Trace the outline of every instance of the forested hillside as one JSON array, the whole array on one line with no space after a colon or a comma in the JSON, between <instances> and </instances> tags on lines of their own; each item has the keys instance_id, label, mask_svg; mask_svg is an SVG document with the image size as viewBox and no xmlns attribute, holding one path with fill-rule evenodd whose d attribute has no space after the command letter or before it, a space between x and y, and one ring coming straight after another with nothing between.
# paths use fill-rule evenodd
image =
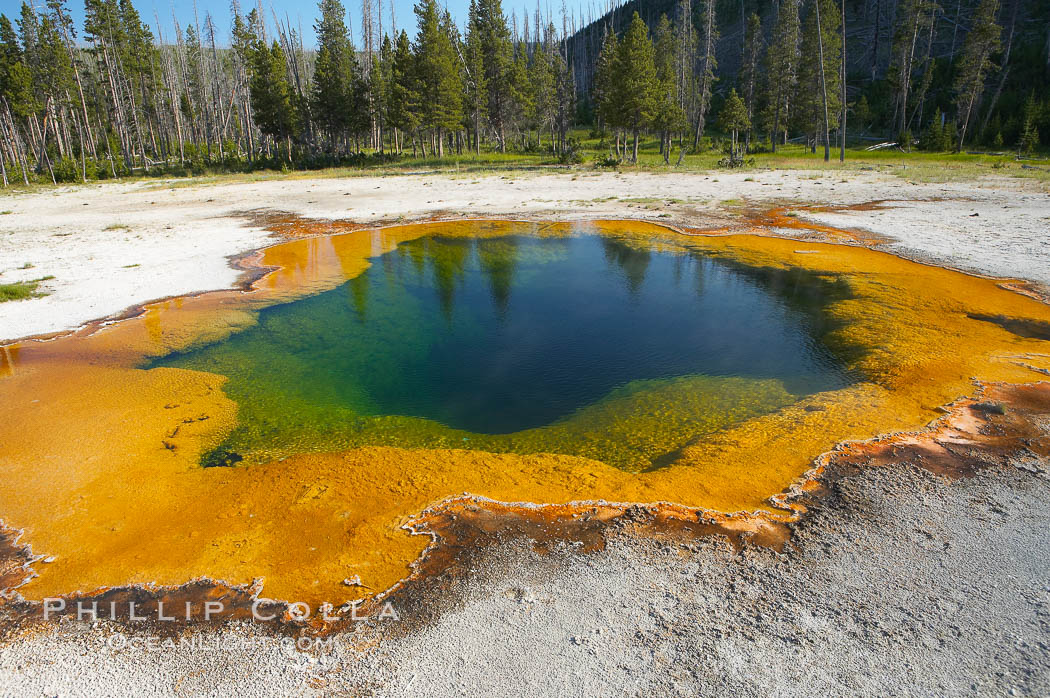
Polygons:
<instances>
[{"instance_id":1,"label":"forested hillside","mask_svg":"<svg viewBox=\"0 0 1050 698\"><path fill-rule=\"evenodd\" d=\"M959 94L967 83L979 86L972 105L964 105L963 118L971 111L965 143L999 147L1018 145L1029 125L1041 131L1046 145L1050 118L1050 3L1045 0L1003 0L991 4L972 0L945 0L943 6L931 0L847 0L821 4L831 55L825 55L828 76L840 70L841 22L844 17L846 89L850 133L896 138L906 129L918 138L939 113L946 127L959 116ZM610 29L621 34L636 11L653 31L663 15L670 19L687 50L679 62L690 112L696 113L701 91L691 85L704 61L717 65L713 99L716 109L734 86L742 94L755 94L748 108L758 114L757 131L772 132L770 107L785 80L802 93L815 89L799 79L821 49L806 38L806 23L815 24L814 0L716 0L630 0L577 32L570 41L570 53L577 57L579 89L590 92L603 39ZM802 117L805 108L802 94L796 116ZM799 123L787 127L794 136Z\"/></svg>"},{"instance_id":2,"label":"forested hillside","mask_svg":"<svg viewBox=\"0 0 1050 698\"><path fill-rule=\"evenodd\" d=\"M411 30L383 31L381 4L364 0L354 45L349 14L339 0L320 0L320 16L309 38L259 5L245 11L233 0L231 36L218 36L211 16L163 35L145 23L131 0L86 0L84 26L75 26L64 0L49 0L42 9L24 3L17 17L0 16L0 167L4 182L77 181L139 173L327 166L468 153L536 152L567 163L580 159L579 128L600 139L611 160L637 160L639 138L656 135L666 163L710 146L713 133L734 165L747 153L800 138L827 158L848 139L890 139L904 149L955 150L977 147L1028 152L1050 141L1050 0L1038 0L897 0L634 0L583 26L576 14L507 16L499 0L474 0L461 27L433 0L418 0Z\"/></svg>"}]
</instances>

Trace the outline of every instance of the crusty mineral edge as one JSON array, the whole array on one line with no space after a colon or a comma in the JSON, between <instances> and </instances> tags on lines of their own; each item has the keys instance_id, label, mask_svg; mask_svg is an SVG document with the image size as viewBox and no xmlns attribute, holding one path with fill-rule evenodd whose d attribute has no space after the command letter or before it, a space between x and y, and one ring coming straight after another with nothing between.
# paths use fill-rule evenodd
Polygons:
<instances>
[{"instance_id":1,"label":"crusty mineral edge","mask_svg":"<svg viewBox=\"0 0 1050 698\"><path fill-rule=\"evenodd\" d=\"M406 226L341 236L303 239L265 249L257 263L277 269L256 282L250 292L221 292L149 304L139 317L66 338L4 347L0 362L5 398L0 403L0 512L8 526L23 532L19 542L46 557L32 564L36 576L17 589L27 599L130 588L173 590L194 579L219 580L242 595L317 603L374 598L440 557L431 551L418 563L431 538L409 535L404 525L437 531L442 503L466 491L482 499L460 502L509 514L525 510L570 527L599 511L614 522L643 512L715 526L706 531L782 542L794 512L769 496L799 480L819 456L845 440L861 441L931 423L940 406L975 393L974 382L1027 384L1050 364L1039 332L1050 324L1050 308L986 280L856 247L750 236L676 237L662 227L641 223L592 224L717 256L740 265L804 270L847 280L855 296L828 309L843 324L835 339L846 346L867 348L853 366L870 380L836 391L819 394L683 449L679 460L669 467L634 475L592 460L549 454L517 455L454 450L357 449L339 453L304 454L249 468L199 468L198 455L220 441L236 422L237 406L222 393L223 376L179 369L137 370L142 358L221 338L253 323L257 309L336 286L367 268L370 260L404 240L435 232L495 235L518 231L556 235L570 233L571 225L476 223ZM547 502L542 508L500 505L494 502ZM606 504L606 502L670 502L677 505ZM358 575L363 584L343 584Z\"/></svg>"},{"instance_id":2,"label":"crusty mineral edge","mask_svg":"<svg viewBox=\"0 0 1050 698\"><path fill-rule=\"evenodd\" d=\"M511 504L473 496L454 497L426 510L404 526L413 533L432 538L407 578L352 609L330 609L330 621L317 614L306 620L295 620L290 603L260 598L261 585L233 587L203 577L175 587L133 586L102 590L93 594L66 595L68 611L52 616L74 615L77 601L98 605L104 618L120 626L156 633L176 633L187 626L253 619L253 612L272 619L271 630L287 634L342 632L352 627L358 618L375 618L387 601L399 610L407 624L395 626L398 632L409 632L424 616L442 612L429 606L437 584L446 588L469 573L471 562L487 547L510 539L525 538L540 552L565 544L584 554L603 549L612 536L641 536L684 545L703 537L721 537L736 551L749 544L780 551L790 544L791 526L823 500L833 483L866 468L908 464L951 479L973 477L986 467L1029 461L1033 470L1043 467L1050 456L1050 434L1040 423L1050 417L1050 382L1023 385L996 384L980 386L980 396L950 404L945 415L924 429L841 445L818 458L818 464L800 480L772 499L782 513L755 512L730 515L667 503L639 504L580 502L563 505ZM0 529L0 589L3 596L2 632L41 624L41 602L27 601L17 593L17 587L32 576L39 557L18 542L18 532ZM209 601L222 601L225 610L208 621L203 620L204 603ZM156 623L160 603L174 618L173 624ZM132 601L137 615L150 619L145 625L128 617ZM189 618L180 611L187 606L192 609Z\"/></svg>"}]
</instances>

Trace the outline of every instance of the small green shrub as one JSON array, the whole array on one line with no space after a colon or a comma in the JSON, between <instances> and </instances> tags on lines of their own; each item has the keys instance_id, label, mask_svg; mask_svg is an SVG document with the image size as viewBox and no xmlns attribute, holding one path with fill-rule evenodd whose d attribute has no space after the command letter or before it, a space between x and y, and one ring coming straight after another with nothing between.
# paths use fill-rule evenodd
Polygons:
<instances>
[{"instance_id":1,"label":"small green shrub","mask_svg":"<svg viewBox=\"0 0 1050 698\"><path fill-rule=\"evenodd\" d=\"M57 183L71 183L81 181L81 173L79 163L69 157L61 159L54 163L53 168L54 176Z\"/></svg>"},{"instance_id":2,"label":"small green shrub","mask_svg":"<svg viewBox=\"0 0 1050 698\"><path fill-rule=\"evenodd\" d=\"M567 165L574 164L579 164L583 161L581 144L579 140L575 138L568 138L563 151L559 156L559 163Z\"/></svg>"}]
</instances>

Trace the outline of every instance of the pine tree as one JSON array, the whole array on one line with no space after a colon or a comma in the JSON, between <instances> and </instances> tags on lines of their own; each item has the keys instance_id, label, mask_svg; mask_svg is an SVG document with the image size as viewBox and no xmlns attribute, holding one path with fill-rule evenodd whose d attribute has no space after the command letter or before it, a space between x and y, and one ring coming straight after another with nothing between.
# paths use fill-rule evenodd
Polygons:
<instances>
[{"instance_id":1,"label":"pine tree","mask_svg":"<svg viewBox=\"0 0 1050 698\"><path fill-rule=\"evenodd\" d=\"M414 8L419 24L415 48L417 77L420 99L421 125L430 131L435 140L437 155L444 156L444 135L447 131L458 127L462 119L462 82L455 50L450 35L451 21L448 15L440 16L435 0L421 0Z\"/></svg>"},{"instance_id":2,"label":"pine tree","mask_svg":"<svg viewBox=\"0 0 1050 698\"><path fill-rule=\"evenodd\" d=\"M40 15L37 31L37 59L42 62L36 67L35 84L44 104L44 116L41 128L41 150L53 181L55 180L55 165L46 152L46 145L50 137L55 144L63 182L80 178L76 174L76 165L72 162L73 152L66 120L68 97L73 88L72 66L66 49L52 18L47 15Z\"/></svg>"},{"instance_id":3,"label":"pine tree","mask_svg":"<svg viewBox=\"0 0 1050 698\"><path fill-rule=\"evenodd\" d=\"M126 168L130 168L134 154L136 137L133 121L134 107L129 103L126 87L127 81L121 66L121 46L124 38L119 15L119 8L115 0L85 0L84 33L91 45L96 64L96 71L112 111L112 126L116 133Z\"/></svg>"},{"instance_id":4,"label":"pine tree","mask_svg":"<svg viewBox=\"0 0 1050 698\"><path fill-rule=\"evenodd\" d=\"M620 70L617 64L618 56L618 41L615 33L606 27L602 47L595 68L591 95L599 125L602 129L609 128L617 131L621 126L619 102L616 92L616 83ZM619 151L617 146L617 156Z\"/></svg>"},{"instance_id":5,"label":"pine tree","mask_svg":"<svg viewBox=\"0 0 1050 698\"><path fill-rule=\"evenodd\" d=\"M508 83L508 74L511 69L513 57L510 33L500 0L477 0L477 29L482 63L484 71L484 88L487 95L487 113L502 153L506 151L506 131L510 110L511 94Z\"/></svg>"},{"instance_id":6,"label":"pine tree","mask_svg":"<svg viewBox=\"0 0 1050 698\"><path fill-rule=\"evenodd\" d=\"M773 151L776 152L777 142L783 136L786 140L786 125L791 114L792 98L798 78L799 38L799 13L798 0L782 0L779 5L779 10L774 28L772 41L767 52L767 89L769 113L768 117Z\"/></svg>"},{"instance_id":7,"label":"pine tree","mask_svg":"<svg viewBox=\"0 0 1050 698\"><path fill-rule=\"evenodd\" d=\"M529 77L528 52L524 42L517 42L514 51L514 57L508 76L508 90L510 94L508 120L512 123L518 123L523 147L525 146L527 126L535 119L535 107Z\"/></svg>"},{"instance_id":8,"label":"pine tree","mask_svg":"<svg viewBox=\"0 0 1050 698\"><path fill-rule=\"evenodd\" d=\"M647 27L636 11L630 25L619 47L618 65L620 69L618 93L620 98L625 127L631 129L633 136L632 162L637 163L639 139L640 131L649 125L656 111L656 70L653 44L649 37Z\"/></svg>"},{"instance_id":9,"label":"pine tree","mask_svg":"<svg viewBox=\"0 0 1050 698\"><path fill-rule=\"evenodd\" d=\"M205 111L207 101L206 94L206 86L201 43L195 27L192 23L186 28L185 43L186 47L185 58L186 90L183 94L184 107L183 112L189 121L194 132L192 140L196 143L204 143L208 141L207 118Z\"/></svg>"},{"instance_id":10,"label":"pine tree","mask_svg":"<svg viewBox=\"0 0 1050 698\"><path fill-rule=\"evenodd\" d=\"M716 0L704 0L700 36L700 44L701 50L698 66L698 102L693 150L698 149L705 126L706 115L709 108L713 86L716 81L715 70L717 66L715 55L718 33L716 23Z\"/></svg>"},{"instance_id":11,"label":"pine tree","mask_svg":"<svg viewBox=\"0 0 1050 698\"><path fill-rule=\"evenodd\" d=\"M941 111L937 110L933 118L927 128L923 132L920 138L920 149L933 152L942 150L944 140L942 123L943 117Z\"/></svg>"},{"instance_id":12,"label":"pine tree","mask_svg":"<svg viewBox=\"0 0 1050 698\"><path fill-rule=\"evenodd\" d=\"M679 105L687 116L694 113L697 101L698 83L695 70L698 42L697 32L693 19L692 0L677 0L674 19L677 54L674 58L679 99ZM679 156L676 164L681 165L686 152L684 145L685 127L679 135Z\"/></svg>"},{"instance_id":13,"label":"pine tree","mask_svg":"<svg viewBox=\"0 0 1050 698\"><path fill-rule=\"evenodd\" d=\"M32 78L29 68L25 65L23 51L11 22L6 16L0 14L0 140L5 148L0 154L0 160L9 160L13 168L21 172L23 183L29 184L28 168L17 132L18 126L15 122L15 117L24 124L35 110L35 99L32 87ZM8 185L8 167L3 162L4 185Z\"/></svg>"},{"instance_id":14,"label":"pine tree","mask_svg":"<svg viewBox=\"0 0 1050 698\"><path fill-rule=\"evenodd\" d=\"M76 32L73 22L65 6L64 0L48 0L47 4L61 35L67 53L72 75L75 81L80 109L79 113L74 112L72 116L76 124L81 156L81 180L87 183L87 150L92 149L91 158L95 157L92 133L94 129L88 112L81 74L81 67L77 61L74 40ZM0 26L0 34L13 36L13 30L8 22L6 28ZM143 47L142 52L151 57L154 52L152 45ZM146 29L139 23L142 32L151 37ZM129 1L127 7L129 12L135 12ZM155 89L155 84L151 84L150 88Z\"/></svg>"},{"instance_id":15,"label":"pine tree","mask_svg":"<svg viewBox=\"0 0 1050 698\"><path fill-rule=\"evenodd\" d=\"M143 166L148 172L151 160L146 155L148 142L150 152L155 155L161 152L155 137L155 124L158 118L158 106L155 94L160 89L161 79L157 69L158 57L151 30L142 20L131 0L121 0L119 4L119 18L123 40L119 48L120 63L127 81L127 98ZM213 71L208 78L208 86L214 95L218 77ZM215 142L219 142L217 115L213 120ZM210 15L207 20L210 27Z\"/></svg>"},{"instance_id":16,"label":"pine tree","mask_svg":"<svg viewBox=\"0 0 1050 698\"><path fill-rule=\"evenodd\" d=\"M738 78L748 118L748 127L746 131L746 143L750 145L751 133L751 128L754 119L755 105L757 94L758 74L764 41L762 31L761 19L757 13L752 13L748 18L744 35L743 61Z\"/></svg>"},{"instance_id":17,"label":"pine tree","mask_svg":"<svg viewBox=\"0 0 1050 698\"><path fill-rule=\"evenodd\" d=\"M249 159L254 159L256 143L255 134L255 123L250 100L249 80L250 68L255 42L260 39L260 28L257 22L257 16L254 9L247 17L241 16L237 0L233 0L231 9L233 15L231 63L234 85L234 96L239 102L238 116L243 118L240 130ZM181 152L183 140L181 122L176 112L174 122L176 134L180 144L180 161L184 159ZM175 83L174 67L168 62L169 79L171 84ZM173 94L175 90L169 89L169 93Z\"/></svg>"},{"instance_id":18,"label":"pine tree","mask_svg":"<svg viewBox=\"0 0 1050 698\"><path fill-rule=\"evenodd\" d=\"M327 137L329 149L334 150L338 142L344 142L352 124L356 121L355 88L361 79L355 52L350 42L349 35L344 19L346 11L340 0L322 0L319 4L320 17L315 25L318 47L311 89L311 99L312 115Z\"/></svg>"},{"instance_id":19,"label":"pine tree","mask_svg":"<svg viewBox=\"0 0 1050 698\"><path fill-rule=\"evenodd\" d=\"M555 46L553 65L555 77L557 152L561 156L568 155L567 136L575 118L576 105L576 83L575 78L563 53L565 42L560 42L561 46Z\"/></svg>"},{"instance_id":20,"label":"pine tree","mask_svg":"<svg viewBox=\"0 0 1050 698\"><path fill-rule=\"evenodd\" d=\"M288 80L285 53L276 39L269 48L260 40L253 51L252 74L250 88L252 105L260 131L278 141L284 139L286 146L286 158L291 163L291 141L293 136L297 134L299 126L299 116L292 98L292 91Z\"/></svg>"},{"instance_id":21,"label":"pine tree","mask_svg":"<svg viewBox=\"0 0 1050 698\"><path fill-rule=\"evenodd\" d=\"M487 116L488 96L482 45L482 21L479 15L477 0L471 0L468 16L467 34L464 44L464 62L466 91L465 104L473 127L475 152L480 154L480 143L481 123Z\"/></svg>"},{"instance_id":22,"label":"pine tree","mask_svg":"<svg viewBox=\"0 0 1050 698\"><path fill-rule=\"evenodd\" d=\"M13 31L5 31L3 37L5 61L5 71L3 77L3 94L13 115L26 124L42 107L33 85L34 75L27 63L35 54L35 23L27 24L26 19L28 6L23 4L22 22L20 22L21 36L21 47Z\"/></svg>"},{"instance_id":23,"label":"pine tree","mask_svg":"<svg viewBox=\"0 0 1050 698\"><path fill-rule=\"evenodd\" d=\"M829 146L826 122L830 114L838 114L840 107L841 43L839 14L833 0L811 0L811 5L804 24L798 77L795 100L795 120L801 130L812 135L811 148L814 152L819 141L824 144L826 156Z\"/></svg>"},{"instance_id":24,"label":"pine tree","mask_svg":"<svg viewBox=\"0 0 1050 698\"><path fill-rule=\"evenodd\" d=\"M414 140L415 134L420 124L420 99L415 58L406 32L402 30L398 36L392 62L390 95L388 109L388 118L390 125L395 131L394 136L396 143L395 148L400 154L403 150L398 131Z\"/></svg>"},{"instance_id":25,"label":"pine tree","mask_svg":"<svg viewBox=\"0 0 1050 698\"><path fill-rule=\"evenodd\" d=\"M738 151L738 132L750 129L750 122L745 105L733 88L719 115L719 125L722 130L731 132L731 144L730 157L732 162L738 162L742 156Z\"/></svg>"},{"instance_id":26,"label":"pine tree","mask_svg":"<svg viewBox=\"0 0 1050 698\"><path fill-rule=\"evenodd\" d=\"M388 112L392 80L393 58L394 49L388 34L384 33L378 59L373 66L373 72L370 76L375 113L379 129L379 149L381 153L385 151L388 121Z\"/></svg>"},{"instance_id":27,"label":"pine tree","mask_svg":"<svg viewBox=\"0 0 1050 698\"><path fill-rule=\"evenodd\" d=\"M894 93L894 124L897 133L902 133L909 124L908 107L910 96L914 88L915 76L915 66L919 61L920 43L928 30L932 29L934 18L935 5L925 0L903 0L898 6L897 26L892 45L892 57L887 80ZM928 62L922 62L925 72L920 81L928 80L932 75Z\"/></svg>"},{"instance_id":28,"label":"pine tree","mask_svg":"<svg viewBox=\"0 0 1050 698\"><path fill-rule=\"evenodd\" d=\"M969 124L976 112L984 86L985 78L988 72L993 66L991 56L999 49L1001 28L996 22L996 15L998 11L998 0L982 0L973 16L971 29L966 37L956 76L955 85L959 135L956 147L960 152L965 141Z\"/></svg>"},{"instance_id":29,"label":"pine tree","mask_svg":"<svg viewBox=\"0 0 1050 698\"><path fill-rule=\"evenodd\" d=\"M669 164L672 132L682 128L686 122L686 117L680 103L675 65L675 57L677 53L677 37L666 15L661 15L655 32L654 41L656 72L656 106L653 122L654 127L661 132L661 150L665 164Z\"/></svg>"},{"instance_id":30,"label":"pine tree","mask_svg":"<svg viewBox=\"0 0 1050 698\"><path fill-rule=\"evenodd\" d=\"M955 137L957 133L956 121L949 121L942 130L942 143L939 149L942 152L949 152L955 149L956 145Z\"/></svg>"},{"instance_id":31,"label":"pine tree","mask_svg":"<svg viewBox=\"0 0 1050 698\"><path fill-rule=\"evenodd\" d=\"M982 140L986 143L992 144L996 147L1001 147L1002 143L1002 121L998 111L984 127Z\"/></svg>"},{"instance_id":32,"label":"pine tree","mask_svg":"<svg viewBox=\"0 0 1050 698\"><path fill-rule=\"evenodd\" d=\"M866 96L862 95L858 101L852 105L852 111L855 119L859 124L862 130L866 130L871 121L871 110Z\"/></svg>"},{"instance_id":33,"label":"pine tree","mask_svg":"<svg viewBox=\"0 0 1050 698\"><path fill-rule=\"evenodd\" d=\"M22 52L13 26L9 18L5 14L0 14L0 93L4 93L8 86L8 74L13 65L20 62L22 58Z\"/></svg>"},{"instance_id":34,"label":"pine tree","mask_svg":"<svg viewBox=\"0 0 1050 698\"><path fill-rule=\"evenodd\" d=\"M537 131L537 145L542 142L541 132L549 127L553 131L553 115L556 107L555 90L555 78L549 41L542 41L537 44L534 50L528 73L528 82L530 90L530 99L531 127Z\"/></svg>"},{"instance_id":35,"label":"pine tree","mask_svg":"<svg viewBox=\"0 0 1050 698\"><path fill-rule=\"evenodd\" d=\"M1019 154L1026 155L1031 153L1039 144L1039 133L1036 125L1036 121L1038 114L1038 107L1035 97L1034 92L1030 92L1025 104L1024 111L1024 119L1021 136L1018 143L1018 150Z\"/></svg>"},{"instance_id":36,"label":"pine tree","mask_svg":"<svg viewBox=\"0 0 1050 698\"><path fill-rule=\"evenodd\" d=\"M457 133L457 143L461 145L458 134L464 123L463 101L464 89L463 76L464 68L461 58L461 50L462 40L458 29L450 13L446 8L439 24L444 40L442 44L444 72L441 84L441 106L443 114L443 122L440 133Z\"/></svg>"}]
</instances>

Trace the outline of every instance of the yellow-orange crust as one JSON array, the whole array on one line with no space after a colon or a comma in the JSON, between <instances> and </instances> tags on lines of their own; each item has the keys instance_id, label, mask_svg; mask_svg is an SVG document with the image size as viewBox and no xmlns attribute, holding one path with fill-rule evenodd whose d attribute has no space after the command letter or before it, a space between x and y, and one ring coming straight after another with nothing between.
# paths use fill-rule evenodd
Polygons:
<instances>
[{"instance_id":1,"label":"yellow-orange crust","mask_svg":"<svg viewBox=\"0 0 1050 698\"><path fill-rule=\"evenodd\" d=\"M237 423L237 405L223 394L223 376L174 368L138 369L145 358L227 335L254 322L258 309L336 286L366 269L372 259L403 241L436 232L446 235L569 234L569 224L433 223L294 240L262 251L253 261L274 270L246 291L219 292L149 304L138 317L47 341L28 341L0 348L0 522L24 532L21 541L48 560L34 564L38 576L18 590L29 599L130 584L177 585L202 576L240 586L261 579L263 597L335 604L384 590L403 578L429 541L401 527L416 514L444 499L467 493L507 502L668 502L725 512L763 510L788 518L768 500L803 474L818 456L840 442L918 427L938 417L938 408L974 391L974 380L1025 383L1039 380L1050 366L1050 342L1015 331L1018 326L1050 327L1050 307L986 279L909 261L870 249L750 235L685 236L650 223L596 222L594 227L702 251L742 265L806 270L835 277L850 285L852 298L834 303L827 311L844 323L834 340L861 350L850 367L864 378L848 388L813 395L775 413L750 420L685 449L671 466L635 475L586 458L546 454L494 454L465 450L356 449L337 453L304 453L276 462L233 468L200 468L199 455L221 441ZM357 574L366 586L348 586L342 581Z\"/></svg>"}]
</instances>

